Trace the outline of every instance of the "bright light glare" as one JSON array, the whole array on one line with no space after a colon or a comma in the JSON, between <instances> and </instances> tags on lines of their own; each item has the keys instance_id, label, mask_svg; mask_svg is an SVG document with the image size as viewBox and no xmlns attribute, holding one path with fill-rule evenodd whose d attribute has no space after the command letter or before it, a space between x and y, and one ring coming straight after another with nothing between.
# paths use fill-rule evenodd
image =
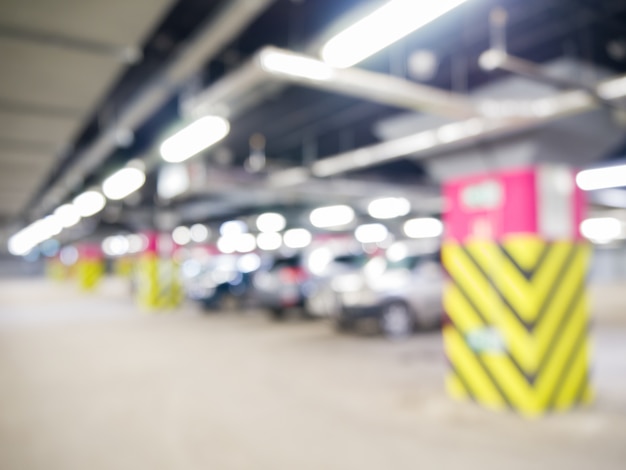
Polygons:
<instances>
[{"instance_id":1,"label":"bright light glare","mask_svg":"<svg viewBox=\"0 0 626 470\"><path fill-rule=\"evenodd\" d=\"M585 191L611 188L626 186L626 165L619 165L610 167L586 170L579 172L576 177L577 186Z\"/></svg>"},{"instance_id":2,"label":"bright light glare","mask_svg":"<svg viewBox=\"0 0 626 470\"><path fill-rule=\"evenodd\" d=\"M344 205L339 205L335 206L331 206L319 208L312 211L310 215L310 220L313 226L320 228L326 228L343 226L348 224L353 221L355 216L354 211L351 207Z\"/></svg>"},{"instance_id":3,"label":"bright light glare","mask_svg":"<svg viewBox=\"0 0 626 470\"><path fill-rule=\"evenodd\" d=\"M323 48L321 55L324 61L333 66L343 68L350 67L360 62L441 16L465 2L467 0L440 0L431 2L411 0L391 0L380 8L340 33L327 42Z\"/></svg>"},{"instance_id":4,"label":"bright light glare","mask_svg":"<svg viewBox=\"0 0 626 470\"><path fill-rule=\"evenodd\" d=\"M232 221L228 221L223 223L220 227L220 234L223 236L236 236L247 232L248 228L245 222L238 220L234 220Z\"/></svg>"},{"instance_id":5,"label":"bright light glare","mask_svg":"<svg viewBox=\"0 0 626 470\"><path fill-rule=\"evenodd\" d=\"M266 213L259 215L256 221L257 228L262 232L278 232L283 230L286 225L286 221L285 217L280 214L276 213Z\"/></svg>"},{"instance_id":6,"label":"bright light glare","mask_svg":"<svg viewBox=\"0 0 626 470\"><path fill-rule=\"evenodd\" d=\"M597 243L607 243L618 238L622 235L622 229L620 220L615 218L607 217L601 218L593 218L584 220L580 226L581 233L586 238Z\"/></svg>"},{"instance_id":7,"label":"bright light glare","mask_svg":"<svg viewBox=\"0 0 626 470\"><path fill-rule=\"evenodd\" d=\"M217 247L220 252L226 254L231 254L235 252L235 243L233 238L229 236L223 236L218 239L217 243Z\"/></svg>"},{"instance_id":8,"label":"bright light glare","mask_svg":"<svg viewBox=\"0 0 626 470\"><path fill-rule=\"evenodd\" d=\"M48 216L43 219L36 221L23 229L11 237L8 242L8 248L10 253L16 256L20 256L28 254L31 250L39 244L59 234L62 229L60 222L53 216Z\"/></svg>"},{"instance_id":9,"label":"bright light glare","mask_svg":"<svg viewBox=\"0 0 626 470\"><path fill-rule=\"evenodd\" d=\"M195 121L164 141L160 147L160 153L163 159L168 162L175 163L184 161L215 144L227 136L230 130L230 123L225 119L218 116L205 116Z\"/></svg>"},{"instance_id":10,"label":"bright light glare","mask_svg":"<svg viewBox=\"0 0 626 470\"><path fill-rule=\"evenodd\" d=\"M210 234L209 229L205 225L201 224L194 224L190 229L191 240L197 243L201 243L207 240Z\"/></svg>"},{"instance_id":11,"label":"bright light glare","mask_svg":"<svg viewBox=\"0 0 626 470\"><path fill-rule=\"evenodd\" d=\"M411 238L432 238L441 236L443 232L443 225L440 220L433 218L415 218L407 221L404 225L404 231L407 236Z\"/></svg>"},{"instance_id":12,"label":"bright light glare","mask_svg":"<svg viewBox=\"0 0 626 470\"><path fill-rule=\"evenodd\" d=\"M157 186L157 192L159 196L164 199L171 199L183 193L189 189L190 183L189 173L187 167L183 164L170 164L162 167L158 173Z\"/></svg>"},{"instance_id":13,"label":"bright light glare","mask_svg":"<svg viewBox=\"0 0 626 470\"><path fill-rule=\"evenodd\" d=\"M282 244L282 236L278 233L271 233L262 233L258 234L257 239L257 244L258 248L262 250L269 251L276 250L280 248Z\"/></svg>"},{"instance_id":14,"label":"bright light glare","mask_svg":"<svg viewBox=\"0 0 626 470\"><path fill-rule=\"evenodd\" d=\"M77 209L71 204L64 204L55 210L54 214L64 228L68 228L74 226L80 221L81 217Z\"/></svg>"},{"instance_id":15,"label":"bright light glare","mask_svg":"<svg viewBox=\"0 0 626 470\"><path fill-rule=\"evenodd\" d=\"M373 218L380 219L390 219L405 216L411 211L411 204L406 198L398 197L389 197L373 200L368 206L368 212Z\"/></svg>"},{"instance_id":16,"label":"bright light glare","mask_svg":"<svg viewBox=\"0 0 626 470\"><path fill-rule=\"evenodd\" d=\"M286 232L283 237L284 244L289 248L303 248L307 246L311 243L312 239L312 235L308 230L300 228L301 229L291 229Z\"/></svg>"},{"instance_id":17,"label":"bright light glare","mask_svg":"<svg viewBox=\"0 0 626 470\"><path fill-rule=\"evenodd\" d=\"M408 254L408 249L405 243L401 242L396 242L387 249L386 255L390 262L395 262L400 261L405 258Z\"/></svg>"},{"instance_id":18,"label":"bright light glare","mask_svg":"<svg viewBox=\"0 0 626 470\"><path fill-rule=\"evenodd\" d=\"M125 236L119 235L115 236L111 236L104 239L102 243L102 251L108 256L121 256L128 253L130 247L128 239Z\"/></svg>"},{"instance_id":19,"label":"bright light glare","mask_svg":"<svg viewBox=\"0 0 626 470\"><path fill-rule=\"evenodd\" d=\"M59 258L62 264L66 266L71 266L75 264L78 260L79 255L78 251L75 247L71 246L67 246L60 250Z\"/></svg>"},{"instance_id":20,"label":"bright light glare","mask_svg":"<svg viewBox=\"0 0 626 470\"><path fill-rule=\"evenodd\" d=\"M388 234L387 228L383 225L378 223L368 224L362 225L356 228L355 233L355 237L359 242L364 243L378 243L383 241L387 238Z\"/></svg>"},{"instance_id":21,"label":"bright light glare","mask_svg":"<svg viewBox=\"0 0 626 470\"><path fill-rule=\"evenodd\" d=\"M132 167L127 167L119 170L110 176L103 182L102 189L104 194L108 199L115 200L121 200L133 193L144 185L146 178L145 173L140 169Z\"/></svg>"},{"instance_id":22,"label":"bright light glare","mask_svg":"<svg viewBox=\"0 0 626 470\"><path fill-rule=\"evenodd\" d=\"M129 248L128 253L137 253L141 252L147 248L148 242L146 235L132 234L127 236L127 239L129 244Z\"/></svg>"},{"instance_id":23,"label":"bright light glare","mask_svg":"<svg viewBox=\"0 0 626 470\"><path fill-rule=\"evenodd\" d=\"M178 226L173 230L172 234L172 238L175 243L180 246L187 245L191 240L191 232L189 228L185 226Z\"/></svg>"},{"instance_id":24,"label":"bright light glare","mask_svg":"<svg viewBox=\"0 0 626 470\"><path fill-rule=\"evenodd\" d=\"M333 74L332 68L327 64L321 61L291 53L279 51L268 50L261 53L261 64L265 71L316 80L328 80L332 78Z\"/></svg>"},{"instance_id":25,"label":"bright light glare","mask_svg":"<svg viewBox=\"0 0 626 470\"><path fill-rule=\"evenodd\" d=\"M332 260L332 251L327 247L320 247L311 252L307 260L308 268L313 274L318 275L322 275Z\"/></svg>"},{"instance_id":26,"label":"bright light glare","mask_svg":"<svg viewBox=\"0 0 626 470\"><path fill-rule=\"evenodd\" d=\"M248 254L241 256L237 262L237 267L240 272L245 273L249 273L258 270L261 265L261 259L257 254L253 253L248 253Z\"/></svg>"},{"instance_id":27,"label":"bright light glare","mask_svg":"<svg viewBox=\"0 0 626 470\"><path fill-rule=\"evenodd\" d=\"M102 210L106 204L106 199L99 191L86 191L78 196L73 200L73 204L81 217L88 217L94 215Z\"/></svg>"},{"instance_id":28,"label":"bright light glare","mask_svg":"<svg viewBox=\"0 0 626 470\"><path fill-rule=\"evenodd\" d=\"M254 235L249 233L245 233L237 236L234 242L236 251L242 253L247 253L255 250L256 246L256 239Z\"/></svg>"}]
</instances>

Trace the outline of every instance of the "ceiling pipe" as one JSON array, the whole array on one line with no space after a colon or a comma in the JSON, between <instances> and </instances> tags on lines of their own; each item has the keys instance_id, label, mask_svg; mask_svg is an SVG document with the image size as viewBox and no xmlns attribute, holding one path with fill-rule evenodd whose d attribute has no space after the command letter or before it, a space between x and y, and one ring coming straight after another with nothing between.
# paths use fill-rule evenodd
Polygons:
<instances>
[{"instance_id":1,"label":"ceiling pipe","mask_svg":"<svg viewBox=\"0 0 626 470\"><path fill-rule=\"evenodd\" d=\"M345 152L319 160L309 167L296 167L277 172L271 175L268 184L278 187L285 187L301 183L311 176L318 177L327 177L375 166L409 156L415 159L429 158L448 151L469 146L481 141L521 133L562 118L590 111L599 107L598 101L584 91L577 90L558 94L554 96L528 101L501 102L503 106L512 106L512 110L503 109L490 111L488 116L478 117L456 122L420 132L416 134ZM626 75L602 81L595 87L595 91L602 99L613 103L626 97ZM490 106L498 103L491 101Z\"/></svg>"},{"instance_id":2,"label":"ceiling pipe","mask_svg":"<svg viewBox=\"0 0 626 470\"><path fill-rule=\"evenodd\" d=\"M230 117L236 113L237 103L245 94L253 91L258 87L276 82L304 86L342 94L390 106L433 114L455 119L460 119L476 116L478 112L474 105L463 96L388 75L355 68L340 69L332 67L321 61L309 56L269 46L260 50L243 66L235 72L227 76L196 97L190 108L190 113L195 116L217 113L225 114Z\"/></svg>"},{"instance_id":3,"label":"ceiling pipe","mask_svg":"<svg viewBox=\"0 0 626 470\"><path fill-rule=\"evenodd\" d=\"M159 76L143 89L136 100L130 103L111 126L100 134L87 150L80 155L75 166L60 179L48 190L35 210L35 214L40 216L47 213L71 194L117 147L115 136L119 129L134 130L140 126L155 112L166 103L168 99L208 61L217 54L276 0L230 0L222 2L221 9L208 20Z\"/></svg>"}]
</instances>

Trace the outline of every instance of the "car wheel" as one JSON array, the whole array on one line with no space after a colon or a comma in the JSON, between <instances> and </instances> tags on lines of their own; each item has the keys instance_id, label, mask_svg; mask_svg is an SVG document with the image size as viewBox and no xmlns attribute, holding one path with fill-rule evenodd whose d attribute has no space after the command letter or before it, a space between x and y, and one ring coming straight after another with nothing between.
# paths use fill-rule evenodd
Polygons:
<instances>
[{"instance_id":1,"label":"car wheel","mask_svg":"<svg viewBox=\"0 0 626 470\"><path fill-rule=\"evenodd\" d=\"M270 310L270 316L273 320L277 321L281 321L285 319L285 313L286 315L285 309L279 308L275 308Z\"/></svg>"},{"instance_id":2,"label":"car wheel","mask_svg":"<svg viewBox=\"0 0 626 470\"><path fill-rule=\"evenodd\" d=\"M387 337L393 338L397 338L409 336L412 332L414 328L414 317L408 306L402 302L392 302L384 307L379 318L379 324L381 332Z\"/></svg>"}]
</instances>

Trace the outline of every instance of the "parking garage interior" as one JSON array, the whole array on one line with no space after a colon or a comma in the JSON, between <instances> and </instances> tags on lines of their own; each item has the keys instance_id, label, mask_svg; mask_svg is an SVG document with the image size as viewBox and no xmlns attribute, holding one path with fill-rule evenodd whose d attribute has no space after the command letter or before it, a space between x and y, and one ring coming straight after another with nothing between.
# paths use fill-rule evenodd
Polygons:
<instances>
[{"instance_id":1,"label":"parking garage interior","mask_svg":"<svg viewBox=\"0 0 626 470\"><path fill-rule=\"evenodd\" d=\"M0 0L0 469L240 469L525 468L626 468L626 36L626 3L622 0L129 0Z\"/></svg>"}]
</instances>

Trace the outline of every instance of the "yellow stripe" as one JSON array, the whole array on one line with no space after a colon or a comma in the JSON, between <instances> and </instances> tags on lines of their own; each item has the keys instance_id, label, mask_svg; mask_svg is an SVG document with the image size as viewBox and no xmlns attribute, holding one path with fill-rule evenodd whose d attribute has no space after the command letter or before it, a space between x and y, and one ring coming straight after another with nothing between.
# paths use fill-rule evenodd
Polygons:
<instances>
[{"instance_id":1,"label":"yellow stripe","mask_svg":"<svg viewBox=\"0 0 626 470\"><path fill-rule=\"evenodd\" d=\"M455 373L449 373L445 378L445 385L448 392L453 398L460 399L468 398L468 393L461 381Z\"/></svg>"},{"instance_id":2,"label":"yellow stripe","mask_svg":"<svg viewBox=\"0 0 626 470\"><path fill-rule=\"evenodd\" d=\"M531 271L535 269L546 244L544 240L535 236L514 236L507 239L504 244L508 252L518 265L527 271Z\"/></svg>"},{"instance_id":3,"label":"yellow stripe","mask_svg":"<svg viewBox=\"0 0 626 470\"><path fill-rule=\"evenodd\" d=\"M449 327L445 327L443 331L447 353L450 360L463 375L471 390L472 395L479 401L491 408L498 409L502 409L506 407L506 403L500 395L497 389L480 364L469 349L464 340L454 328Z\"/></svg>"}]
</instances>

